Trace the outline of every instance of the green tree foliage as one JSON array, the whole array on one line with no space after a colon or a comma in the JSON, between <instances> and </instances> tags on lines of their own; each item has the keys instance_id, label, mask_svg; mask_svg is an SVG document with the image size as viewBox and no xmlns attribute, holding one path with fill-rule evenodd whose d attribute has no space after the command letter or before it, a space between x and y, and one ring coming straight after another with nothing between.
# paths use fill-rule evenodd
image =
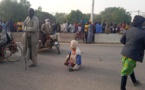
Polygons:
<instances>
[{"instance_id":1,"label":"green tree foliage","mask_svg":"<svg viewBox=\"0 0 145 90\"><path fill-rule=\"evenodd\" d=\"M42 12L42 7L40 5L38 8L38 11Z\"/></svg>"},{"instance_id":2,"label":"green tree foliage","mask_svg":"<svg viewBox=\"0 0 145 90\"><path fill-rule=\"evenodd\" d=\"M90 19L91 14L83 14L83 17L81 17L87 21L91 20Z\"/></svg>"},{"instance_id":3,"label":"green tree foliage","mask_svg":"<svg viewBox=\"0 0 145 90\"><path fill-rule=\"evenodd\" d=\"M19 2L16 0L2 0L0 3L0 19L7 21L10 17L11 18L15 21L17 21L18 17L19 18L22 20L25 20L23 19L27 16L28 12L28 9L30 6L31 5L28 1L24 0L20 0L20 2Z\"/></svg>"},{"instance_id":4,"label":"green tree foliage","mask_svg":"<svg viewBox=\"0 0 145 90\"><path fill-rule=\"evenodd\" d=\"M95 14L94 17L94 22L97 22L102 20L102 19L101 15L99 15Z\"/></svg>"},{"instance_id":5,"label":"green tree foliage","mask_svg":"<svg viewBox=\"0 0 145 90\"><path fill-rule=\"evenodd\" d=\"M50 19L52 21L50 22L55 22L55 17L53 15L46 12L40 11L41 10L37 10L36 9L35 14L38 18L40 22L40 24L44 23L45 19Z\"/></svg>"},{"instance_id":6,"label":"green tree foliage","mask_svg":"<svg viewBox=\"0 0 145 90\"><path fill-rule=\"evenodd\" d=\"M124 9L125 8L115 7L111 7L107 8L103 11L100 13L100 15L102 19L101 21L107 21L108 23L113 22L118 22L116 23L125 22L131 22L131 14Z\"/></svg>"},{"instance_id":7,"label":"green tree foliage","mask_svg":"<svg viewBox=\"0 0 145 90\"><path fill-rule=\"evenodd\" d=\"M8 18L12 18L16 23L19 18L23 21L25 20L25 19L28 15L28 9L29 9L31 5L29 1L25 0L20 0L19 2L16 0L2 0L0 3L0 19L7 21L10 19ZM42 11L42 7L40 6L39 6L37 11L36 9L35 15L39 18L40 22L41 22L48 18L52 20L53 22L55 21L55 17L52 15L46 12L44 12Z\"/></svg>"},{"instance_id":8,"label":"green tree foliage","mask_svg":"<svg viewBox=\"0 0 145 90\"><path fill-rule=\"evenodd\" d=\"M78 22L79 19L83 18L83 15L81 11L79 10L75 10L77 11L72 10L71 12L67 17L68 21L71 23Z\"/></svg>"},{"instance_id":9,"label":"green tree foliage","mask_svg":"<svg viewBox=\"0 0 145 90\"><path fill-rule=\"evenodd\" d=\"M20 18L23 21L28 15L28 7L29 9L31 5L29 1L25 0L1 0L0 5L0 19L7 21L8 21L10 17L11 18L15 21L16 21ZM53 22L57 22L62 23L66 20L70 22L70 23L79 22L82 18L86 20L87 21L91 20L90 19L90 14L84 14L79 10L73 10L67 15L64 13L56 13L56 14L54 17L53 15L46 12L44 12L43 13L42 8L40 5L36 11L36 15L39 19L41 23L46 19L48 18ZM116 7L110 7L108 8L107 8L98 15L94 14L94 23L95 21L99 21L116 22L118 23L123 22L129 22L131 21L131 17L130 13L125 10L124 8Z\"/></svg>"},{"instance_id":10,"label":"green tree foliage","mask_svg":"<svg viewBox=\"0 0 145 90\"><path fill-rule=\"evenodd\" d=\"M55 14L56 22L63 23L67 18L66 19L67 15L68 14L62 13L57 13Z\"/></svg>"}]
</instances>

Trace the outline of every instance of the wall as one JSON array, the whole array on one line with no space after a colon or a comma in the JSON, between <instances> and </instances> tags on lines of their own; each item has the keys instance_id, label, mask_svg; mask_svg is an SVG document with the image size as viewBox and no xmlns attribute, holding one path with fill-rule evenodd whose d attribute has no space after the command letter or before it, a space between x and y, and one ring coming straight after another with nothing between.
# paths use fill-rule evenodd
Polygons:
<instances>
[{"instance_id":1,"label":"wall","mask_svg":"<svg viewBox=\"0 0 145 90\"><path fill-rule=\"evenodd\" d=\"M95 34L95 43L120 43L120 39L122 35L123 34Z\"/></svg>"},{"instance_id":2,"label":"wall","mask_svg":"<svg viewBox=\"0 0 145 90\"><path fill-rule=\"evenodd\" d=\"M120 34L95 34L95 43L120 43L120 39L122 35ZM75 34L73 33L60 33L58 36L59 41L65 43L69 43L71 40L75 39ZM22 38L23 32L13 32L12 34L15 40L15 41L20 42L22 41ZM79 40L79 42L83 42L83 40Z\"/></svg>"}]
</instances>

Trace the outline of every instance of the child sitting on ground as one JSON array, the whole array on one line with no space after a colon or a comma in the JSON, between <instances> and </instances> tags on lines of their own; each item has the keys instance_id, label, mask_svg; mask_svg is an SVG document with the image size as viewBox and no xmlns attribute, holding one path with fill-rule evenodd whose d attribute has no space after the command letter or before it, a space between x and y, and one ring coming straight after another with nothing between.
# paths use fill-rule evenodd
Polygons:
<instances>
[{"instance_id":1,"label":"child sitting on ground","mask_svg":"<svg viewBox=\"0 0 145 90\"><path fill-rule=\"evenodd\" d=\"M68 54L65 62L64 65L68 66L70 72L71 71L78 70L80 68L81 64L81 52L79 48L78 47L78 41L74 40L72 40L70 45L70 49L71 49Z\"/></svg>"}]
</instances>

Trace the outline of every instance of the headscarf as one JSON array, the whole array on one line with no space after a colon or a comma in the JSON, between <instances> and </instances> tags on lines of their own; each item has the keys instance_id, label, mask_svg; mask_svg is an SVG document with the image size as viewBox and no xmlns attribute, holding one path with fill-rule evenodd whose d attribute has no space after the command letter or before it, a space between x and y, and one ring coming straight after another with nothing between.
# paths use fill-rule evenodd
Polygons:
<instances>
[{"instance_id":1,"label":"headscarf","mask_svg":"<svg viewBox=\"0 0 145 90\"><path fill-rule=\"evenodd\" d=\"M71 43L70 48L72 49L76 49L78 45L78 41L74 40L72 40Z\"/></svg>"},{"instance_id":2,"label":"headscarf","mask_svg":"<svg viewBox=\"0 0 145 90\"><path fill-rule=\"evenodd\" d=\"M145 19L145 18L139 15L136 15L133 20L133 26L136 27L140 26L144 23Z\"/></svg>"}]
</instances>

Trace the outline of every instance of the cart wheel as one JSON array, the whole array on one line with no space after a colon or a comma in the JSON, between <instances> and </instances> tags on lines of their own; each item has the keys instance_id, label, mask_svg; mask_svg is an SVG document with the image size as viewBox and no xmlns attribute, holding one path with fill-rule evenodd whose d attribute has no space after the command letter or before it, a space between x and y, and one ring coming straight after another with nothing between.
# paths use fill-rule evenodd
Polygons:
<instances>
[{"instance_id":1,"label":"cart wheel","mask_svg":"<svg viewBox=\"0 0 145 90\"><path fill-rule=\"evenodd\" d=\"M15 62L19 61L22 57L22 51L21 47L17 44L10 44L6 46L4 50L5 53L4 54L5 58L9 61L11 62Z\"/></svg>"}]
</instances>

